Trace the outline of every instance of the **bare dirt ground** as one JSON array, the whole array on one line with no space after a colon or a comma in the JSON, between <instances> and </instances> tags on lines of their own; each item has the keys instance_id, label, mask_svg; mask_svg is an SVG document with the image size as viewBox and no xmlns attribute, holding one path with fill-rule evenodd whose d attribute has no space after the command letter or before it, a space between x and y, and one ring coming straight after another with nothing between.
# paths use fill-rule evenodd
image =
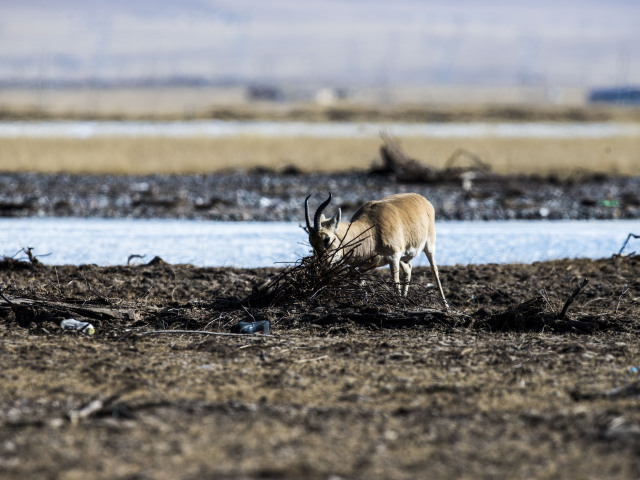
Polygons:
<instances>
[{"instance_id":1,"label":"bare dirt ground","mask_svg":"<svg viewBox=\"0 0 640 480\"><path fill-rule=\"evenodd\" d=\"M0 284L7 300L0 300L0 476L4 479L45 478L68 479L333 478L401 479L408 478L639 478L640 472L640 385L636 366L640 364L640 256L616 257L598 260L564 260L524 265L443 266L440 273L452 309L443 312L426 269L416 269L409 299L398 298L384 281L373 275L361 286L335 284L309 290L298 288L307 281L305 266L297 267L298 278L276 269L239 270L170 265L156 259L147 265L122 267L36 265L5 258L0 264ZM238 322L270 320L270 335L209 335L195 331L230 334ZM92 321L95 335L61 331L59 321L70 317ZM280 278L280 296L260 285L272 278ZM160 333L167 330L184 330L188 333Z\"/></svg>"}]
</instances>

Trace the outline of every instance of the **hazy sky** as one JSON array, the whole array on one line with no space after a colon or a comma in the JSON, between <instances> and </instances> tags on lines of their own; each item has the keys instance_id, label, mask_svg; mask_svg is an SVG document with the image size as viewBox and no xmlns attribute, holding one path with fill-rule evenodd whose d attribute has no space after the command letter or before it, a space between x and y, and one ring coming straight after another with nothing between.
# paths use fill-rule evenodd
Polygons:
<instances>
[{"instance_id":1,"label":"hazy sky","mask_svg":"<svg viewBox=\"0 0 640 480\"><path fill-rule=\"evenodd\" d=\"M164 0L24 0L16 1L0 0L0 79L51 81L59 79L201 76L209 80L308 82L332 84L501 84L596 85L640 83L640 0L561 0L551 1L461 0L427 1L412 0L242 1L189 0L180 2Z\"/></svg>"}]
</instances>

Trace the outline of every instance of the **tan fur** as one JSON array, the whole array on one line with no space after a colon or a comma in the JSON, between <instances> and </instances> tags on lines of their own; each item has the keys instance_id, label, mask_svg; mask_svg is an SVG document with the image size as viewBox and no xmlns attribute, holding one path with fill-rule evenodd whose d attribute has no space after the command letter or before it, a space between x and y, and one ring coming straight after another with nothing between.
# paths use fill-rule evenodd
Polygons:
<instances>
[{"instance_id":1,"label":"tan fur","mask_svg":"<svg viewBox=\"0 0 640 480\"><path fill-rule=\"evenodd\" d=\"M434 257L436 236L434 222L435 218L434 209L430 202L420 195L413 193L390 195L382 199L366 203L353 216L350 223L340 222L341 214L340 208L330 220L321 215L319 229L310 228L309 240L316 254L329 253L334 261L340 260L344 254L349 253L349 263L367 269L389 265L393 279L400 293L407 295L411 274L411 260L424 251L430 263L432 272L444 304L448 309ZM337 249L341 246L348 245L352 242L357 242L356 246L345 249Z\"/></svg>"}]
</instances>

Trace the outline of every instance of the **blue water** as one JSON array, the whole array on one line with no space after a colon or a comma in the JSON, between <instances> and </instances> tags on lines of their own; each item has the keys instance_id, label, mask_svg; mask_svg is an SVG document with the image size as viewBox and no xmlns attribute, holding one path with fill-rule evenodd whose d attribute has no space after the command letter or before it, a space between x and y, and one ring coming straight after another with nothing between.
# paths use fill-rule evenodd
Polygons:
<instances>
[{"instance_id":1,"label":"blue water","mask_svg":"<svg viewBox=\"0 0 640 480\"><path fill-rule=\"evenodd\" d=\"M124 265L131 254L144 255L144 263L157 255L170 263L185 263L200 266L225 266L248 267L275 266L282 262L291 263L308 254L310 249L304 232L297 223L275 222L218 222L175 220L126 220L58 218L27 218L23 219L0 219L0 255L24 259L21 249L29 246L44 264L77 264ZM523 262L582 257L593 258L607 257L618 252L629 232L640 234L640 222L623 220L603 221L540 221L459 222L437 222L437 262L442 265ZM631 240L627 251L640 251L640 240ZM414 265L427 265L426 257L422 255L414 261Z\"/></svg>"},{"instance_id":2,"label":"blue water","mask_svg":"<svg viewBox=\"0 0 640 480\"><path fill-rule=\"evenodd\" d=\"M16 122L0 122L0 137L46 137L83 138L117 136L140 137L223 137L243 135L262 136L271 138L305 136L309 137L332 138L378 137L382 130L396 137L471 138L489 137L500 138L596 138L622 136L631 137L640 136L640 125L629 123L571 123L567 122L501 123L472 122L468 123L371 123L341 122L323 123L301 122L245 121L201 120L168 122L98 121Z\"/></svg>"}]
</instances>

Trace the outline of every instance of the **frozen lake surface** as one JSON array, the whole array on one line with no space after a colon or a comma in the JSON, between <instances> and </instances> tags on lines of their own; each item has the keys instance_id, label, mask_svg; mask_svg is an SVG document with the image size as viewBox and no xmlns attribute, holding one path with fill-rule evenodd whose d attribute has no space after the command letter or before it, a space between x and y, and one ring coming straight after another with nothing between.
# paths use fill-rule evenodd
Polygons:
<instances>
[{"instance_id":1,"label":"frozen lake surface","mask_svg":"<svg viewBox=\"0 0 640 480\"><path fill-rule=\"evenodd\" d=\"M310 252L304 230L296 223L274 222L216 222L177 220L132 220L53 218L31 218L0 219L0 255L18 258L25 258L19 251L29 246L44 264L75 264L123 265L131 254L144 255L143 263L157 255L170 264L184 263L202 266L265 267L294 262ZM440 265L528 262L565 258L596 258L607 257L618 252L629 233L640 234L640 221L613 220L609 221L515 221L479 222L438 222L437 260ZM640 251L640 240L631 240L626 251ZM414 265L428 265L426 257L422 255L414 261Z\"/></svg>"},{"instance_id":2,"label":"frozen lake surface","mask_svg":"<svg viewBox=\"0 0 640 480\"><path fill-rule=\"evenodd\" d=\"M101 121L11 122L0 122L0 137L8 138L19 137L43 137L84 138L118 136L135 137L225 137L242 135L261 136L274 138L303 136L327 138L378 137L381 130L400 137L467 138L475 137L518 138L595 138L640 135L640 126L632 123L571 123L567 122L497 123L478 122L462 123L388 123L342 122L324 123L302 122L240 121L205 120L201 121L145 122L123 121L119 122Z\"/></svg>"}]
</instances>

